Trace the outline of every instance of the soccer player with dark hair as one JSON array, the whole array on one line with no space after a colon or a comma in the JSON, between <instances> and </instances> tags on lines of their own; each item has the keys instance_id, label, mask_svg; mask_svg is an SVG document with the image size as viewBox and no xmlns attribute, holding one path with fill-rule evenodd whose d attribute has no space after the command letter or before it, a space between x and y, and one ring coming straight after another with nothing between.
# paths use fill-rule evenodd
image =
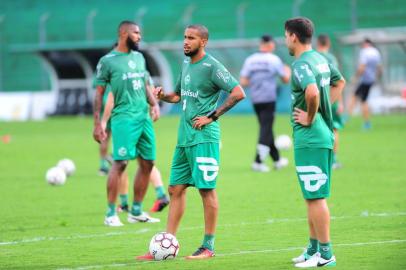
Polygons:
<instances>
[{"instance_id":1,"label":"soccer player with dark hair","mask_svg":"<svg viewBox=\"0 0 406 270\"><path fill-rule=\"evenodd\" d=\"M343 123L342 114L344 110L343 99L343 95L341 94L336 102L332 103L332 109L334 138L335 138L334 142L333 157L333 163L332 168L337 169L341 167L341 163L339 163L337 155L338 155L339 141L339 132L343 127ZM330 52L331 42L329 36L325 34L320 34L317 39L317 51L324 56L327 60L329 64L338 69L338 62L335 56Z\"/></svg>"},{"instance_id":2,"label":"soccer player with dark hair","mask_svg":"<svg viewBox=\"0 0 406 270\"><path fill-rule=\"evenodd\" d=\"M186 191L189 186L193 186L198 189L203 202L205 226L203 242L201 247L186 259L207 259L214 256L214 244L218 210L217 194L215 189L219 170L219 150L220 130L217 119L245 97L244 91L236 80L221 63L205 51L209 33L206 27L202 25L190 25L184 30L184 53L187 57L184 61L174 91L169 93L157 88L156 94L160 100L171 103L181 103L182 110L178 132L178 140L172 163L169 187L170 201L166 232L176 235L182 217L186 206ZM228 91L229 95L222 105L216 108L221 90ZM146 255L137 257L138 260L152 260L153 256L148 253Z\"/></svg>"},{"instance_id":3,"label":"soccer player with dark hair","mask_svg":"<svg viewBox=\"0 0 406 270\"><path fill-rule=\"evenodd\" d=\"M106 139L105 129L102 127L100 114L103 95L109 83L114 99L114 106L111 119L111 131L113 142L113 157L114 161L108 177L107 190L108 208L104 222L108 226L123 226L117 215L115 203L118 195L119 182L124 172L129 160L137 158L139 166L134 183L134 200L128 218L129 223L140 222L159 222L159 219L152 218L147 213L142 211L142 202L148 186L151 171L153 167L155 158L155 136L149 112L150 108L153 115L159 117L159 105L151 92L146 90L146 67L145 60L142 54L136 51L141 38L140 27L132 21L122 21L118 28L118 45L110 52L101 58L98 64L95 81L96 89L94 108L94 128L93 135L95 140L100 142Z\"/></svg>"},{"instance_id":4,"label":"soccer player with dark hair","mask_svg":"<svg viewBox=\"0 0 406 270\"><path fill-rule=\"evenodd\" d=\"M354 82L358 83L358 86L355 92L351 98L349 103L348 112L351 116L358 100L361 104L361 109L364 122L363 128L367 130L371 128L369 108L367 101L369 94L371 88L379 77L381 77L382 73L382 69L381 56L379 51L374 45L370 39L366 38L361 45L361 49L359 54L358 65L356 73L352 80Z\"/></svg>"},{"instance_id":5,"label":"soccer player with dark hair","mask_svg":"<svg viewBox=\"0 0 406 270\"><path fill-rule=\"evenodd\" d=\"M306 251L298 257L293 259L296 267L304 268L311 267L332 266L337 263L331 247L330 236L330 215L326 200L330 195L332 156L332 151L334 139L333 132L333 124L330 99L334 103L342 92L345 82L338 70L327 62L324 56L312 50L311 42L314 30L313 22L306 18L300 17L290 19L285 22L285 40L290 54L296 58L292 65L292 76L291 80L292 92L292 116L291 121L293 129L294 151L296 170L301 189L306 203L310 237L310 242Z\"/></svg>"},{"instance_id":6,"label":"soccer player with dark hair","mask_svg":"<svg viewBox=\"0 0 406 270\"><path fill-rule=\"evenodd\" d=\"M275 43L271 35L262 35L259 47L259 51L248 57L245 61L240 74L240 82L243 87L248 87L251 93L251 99L260 127L258 142L256 149L256 156L251 168L255 171L264 172L268 172L269 168L265 163L266 158L270 155L274 163L274 169L280 169L288 165L288 159L280 156L279 152L275 145L274 139L273 128L275 113L277 94L277 81L279 77L285 83L289 82L290 76L290 71L289 67L285 66L279 57L272 53L275 48Z\"/></svg>"}]
</instances>

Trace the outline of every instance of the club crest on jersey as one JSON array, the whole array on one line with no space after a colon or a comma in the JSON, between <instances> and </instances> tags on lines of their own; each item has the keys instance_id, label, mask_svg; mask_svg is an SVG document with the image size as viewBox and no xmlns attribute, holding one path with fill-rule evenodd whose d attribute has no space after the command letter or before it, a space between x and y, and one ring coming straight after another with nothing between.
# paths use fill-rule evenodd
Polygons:
<instances>
[{"instance_id":1,"label":"club crest on jersey","mask_svg":"<svg viewBox=\"0 0 406 270\"><path fill-rule=\"evenodd\" d=\"M190 74L187 74L184 79L186 85L190 83Z\"/></svg>"},{"instance_id":2,"label":"club crest on jersey","mask_svg":"<svg viewBox=\"0 0 406 270\"><path fill-rule=\"evenodd\" d=\"M296 170L299 175L300 180L304 182L304 187L306 191L313 192L318 191L322 185L323 186L326 183L328 178L326 174L322 172L322 171L319 167L315 166L296 166Z\"/></svg>"},{"instance_id":3,"label":"club crest on jersey","mask_svg":"<svg viewBox=\"0 0 406 270\"><path fill-rule=\"evenodd\" d=\"M199 164L198 167L203 173L203 179L206 181L214 181L216 178L218 174L219 168L217 160L213 158L207 157L196 157L196 162Z\"/></svg>"},{"instance_id":4,"label":"club crest on jersey","mask_svg":"<svg viewBox=\"0 0 406 270\"><path fill-rule=\"evenodd\" d=\"M135 69L136 68L136 64L133 60L129 60L128 65L131 69Z\"/></svg>"}]
</instances>

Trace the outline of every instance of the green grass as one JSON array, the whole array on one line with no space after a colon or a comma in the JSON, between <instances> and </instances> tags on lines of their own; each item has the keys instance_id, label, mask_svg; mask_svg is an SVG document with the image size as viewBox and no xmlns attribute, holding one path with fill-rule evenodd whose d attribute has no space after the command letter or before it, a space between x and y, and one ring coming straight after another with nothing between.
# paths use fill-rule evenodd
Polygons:
<instances>
[{"instance_id":1,"label":"green grass","mask_svg":"<svg viewBox=\"0 0 406 270\"><path fill-rule=\"evenodd\" d=\"M223 148L221 152L221 170L218 182L220 209L216 246L217 257L212 260L195 262L186 261L181 258L191 253L200 245L203 234L203 217L201 201L196 190L190 189L188 193L187 208L177 236L182 246L177 260L160 263L137 263L133 256L144 253L153 234L165 228L167 210L157 215L164 221L159 224L127 224L120 228L109 228L102 225L106 206L105 191L105 178L97 175L98 162L97 145L92 139L92 122L90 118L56 118L41 122L15 123L0 123L0 135L11 134L11 142L7 144L0 143L0 200L1 204L0 225L0 269L54 269L58 268L109 269L293 269L290 259L300 253L307 241L307 228L305 206L303 202L292 163L293 150L281 152L292 161L287 169L263 174L254 173L250 171L257 134L257 124L253 116L227 116L221 119ZM362 132L360 119L353 118L342 133L339 157L344 166L341 170L334 171L332 194L329 204L333 218L331 229L333 248L338 260L337 269L406 269L406 115L373 117L373 129L369 132ZM177 117L165 117L156 124L158 152L157 164L166 184L169 174L172 155L176 141ZM62 158L71 158L76 162L77 172L61 187L49 186L44 179L45 171ZM278 116L275 129L278 134L291 134L287 116ZM154 191L149 189L144 205L149 208L154 198ZM132 163L129 170L130 176L134 175L136 164Z\"/></svg>"}]
</instances>

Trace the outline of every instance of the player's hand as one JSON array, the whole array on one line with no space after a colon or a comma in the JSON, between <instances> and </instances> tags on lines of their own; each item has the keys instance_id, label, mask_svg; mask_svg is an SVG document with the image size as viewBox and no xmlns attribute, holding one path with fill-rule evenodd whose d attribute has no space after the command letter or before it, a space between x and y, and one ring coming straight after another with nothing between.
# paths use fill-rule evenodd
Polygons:
<instances>
[{"instance_id":1,"label":"player's hand","mask_svg":"<svg viewBox=\"0 0 406 270\"><path fill-rule=\"evenodd\" d=\"M152 119L154 122L158 120L160 117L160 108L158 103L155 105L150 107L150 115Z\"/></svg>"},{"instance_id":2,"label":"player's hand","mask_svg":"<svg viewBox=\"0 0 406 270\"><path fill-rule=\"evenodd\" d=\"M107 122L102 120L101 122L101 126L103 131L106 131L107 123Z\"/></svg>"},{"instance_id":3,"label":"player's hand","mask_svg":"<svg viewBox=\"0 0 406 270\"><path fill-rule=\"evenodd\" d=\"M341 115L344 111L344 106L343 102L339 102L337 110L337 113Z\"/></svg>"},{"instance_id":4,"label":"player's hand","mask_svg":"<svg viewBox=\"0 0 406 270\"><path fill-rule=\"evenodd\" d=\"M158 99L162 99L163 95L164 97L164 92L162 88L163 87L155 87L153 90L153 92L154 96Z\"/></svg>"},{"instance_id":5,"label":"player's hand","mask_svg":"<svg viewBox=\"0 0 406 270\"><path fill-rule=\"evenodd\" d=\"M212 118L208 118L207 116L200 116L193 119L194 123L193 124L193 128L200 130L206 125L207 125L214 121L213 120Z\"/></svg>"},{"instance_id":6,"label":"player's hand","mask_svg":"<svg viewBox=\"0 0 406 270\"><path fill-rule=\"evenodd\" d=\"M311 124L308 120L308 114L307 112L302 110L298 108L294 108L293 116L295 123L301 124L303 126L310 126Z\"/></svg>"},{"instance_id":7,"label":"player's hand","mask_svg":"<svg viewBox=\"0 0 406 270\"><path fill-rule=\"evenodd\" d=\"M103 128L101 123L99 123L95 125L93 132L93 136L96 141L100 143L105 140L106 140L107 136L107 135L104 129Z\"/></svg>"}]
</instances>

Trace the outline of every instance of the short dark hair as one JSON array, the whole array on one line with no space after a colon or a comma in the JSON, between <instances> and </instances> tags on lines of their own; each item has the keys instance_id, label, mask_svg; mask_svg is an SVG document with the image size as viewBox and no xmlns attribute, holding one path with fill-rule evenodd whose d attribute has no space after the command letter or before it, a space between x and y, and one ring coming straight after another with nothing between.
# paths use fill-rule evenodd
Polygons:
<instances>
[{"instance_id":1,"label":"short dark hair","mask_svg":"<svg viewBox=\"0 0 406 270\"><path fill-rule=\"evenodd\" d=\"M261 36L261 42L266 43L271 42L273 41L273 37L272 36L268 34L265 34Z\"/></svg>"},{"instance_id":2,"label":"short dark hair","mask_svg":"<svg viewBox=\"0 0 406 270\"><path fill-rule=\"evenodd\" d=\"M128 20L123 20L125 21L121 21L119 25L117 30L119 34L121 28L125 26L132 25L138 26L138 24L132 21Z\"/></svg>"},{"instance_id":3,"label":"short dark hair","mask_svg":"<svg viewBox=\"0 0 406 270\"><path fill-rule=\"evenodd\" d=\"M373 46L374 45L372 41L368 38L366 38L365 37L364 42L369 44Z\"/></svg>"},{"instance_id":4,"label":"short dark hair","mask_svg":"<svg viewBox=\"0 0 406 270\"><path fill-rule=\"evenodd\" d=\"M298 38L301 44L309 44L311 43L312 35L313 37L314 27L313 22L309 19L305 17L295 17L297 18L292 18L286 21L285 24L285 29L287 32L295 34Z\"/></svg>"},{"instance_id":5,"label":"short dark hair","mask_svg":"<svg viewBox=\"0 0 406 270\"><path fill-rule=\"evenodd\" d=\"M320 34L317 39L317 42L322 46L326 46L330 43L330 39L328 35L326 34Z\"/></svg>"},{"instance_id":6,"label":"short dark hair","mask_svg":"<svg viewBox=\"0 0 406 270\"><path fill-rule=\"evenodd\" d=\"M193 25L189 25L185 28L189 29L187 28L196 29L198 31L201 38L206 39L208 40L209 38L209 32L206 26L205 26L201 24L191 24Z\"/></svg>"}]
</instances>

